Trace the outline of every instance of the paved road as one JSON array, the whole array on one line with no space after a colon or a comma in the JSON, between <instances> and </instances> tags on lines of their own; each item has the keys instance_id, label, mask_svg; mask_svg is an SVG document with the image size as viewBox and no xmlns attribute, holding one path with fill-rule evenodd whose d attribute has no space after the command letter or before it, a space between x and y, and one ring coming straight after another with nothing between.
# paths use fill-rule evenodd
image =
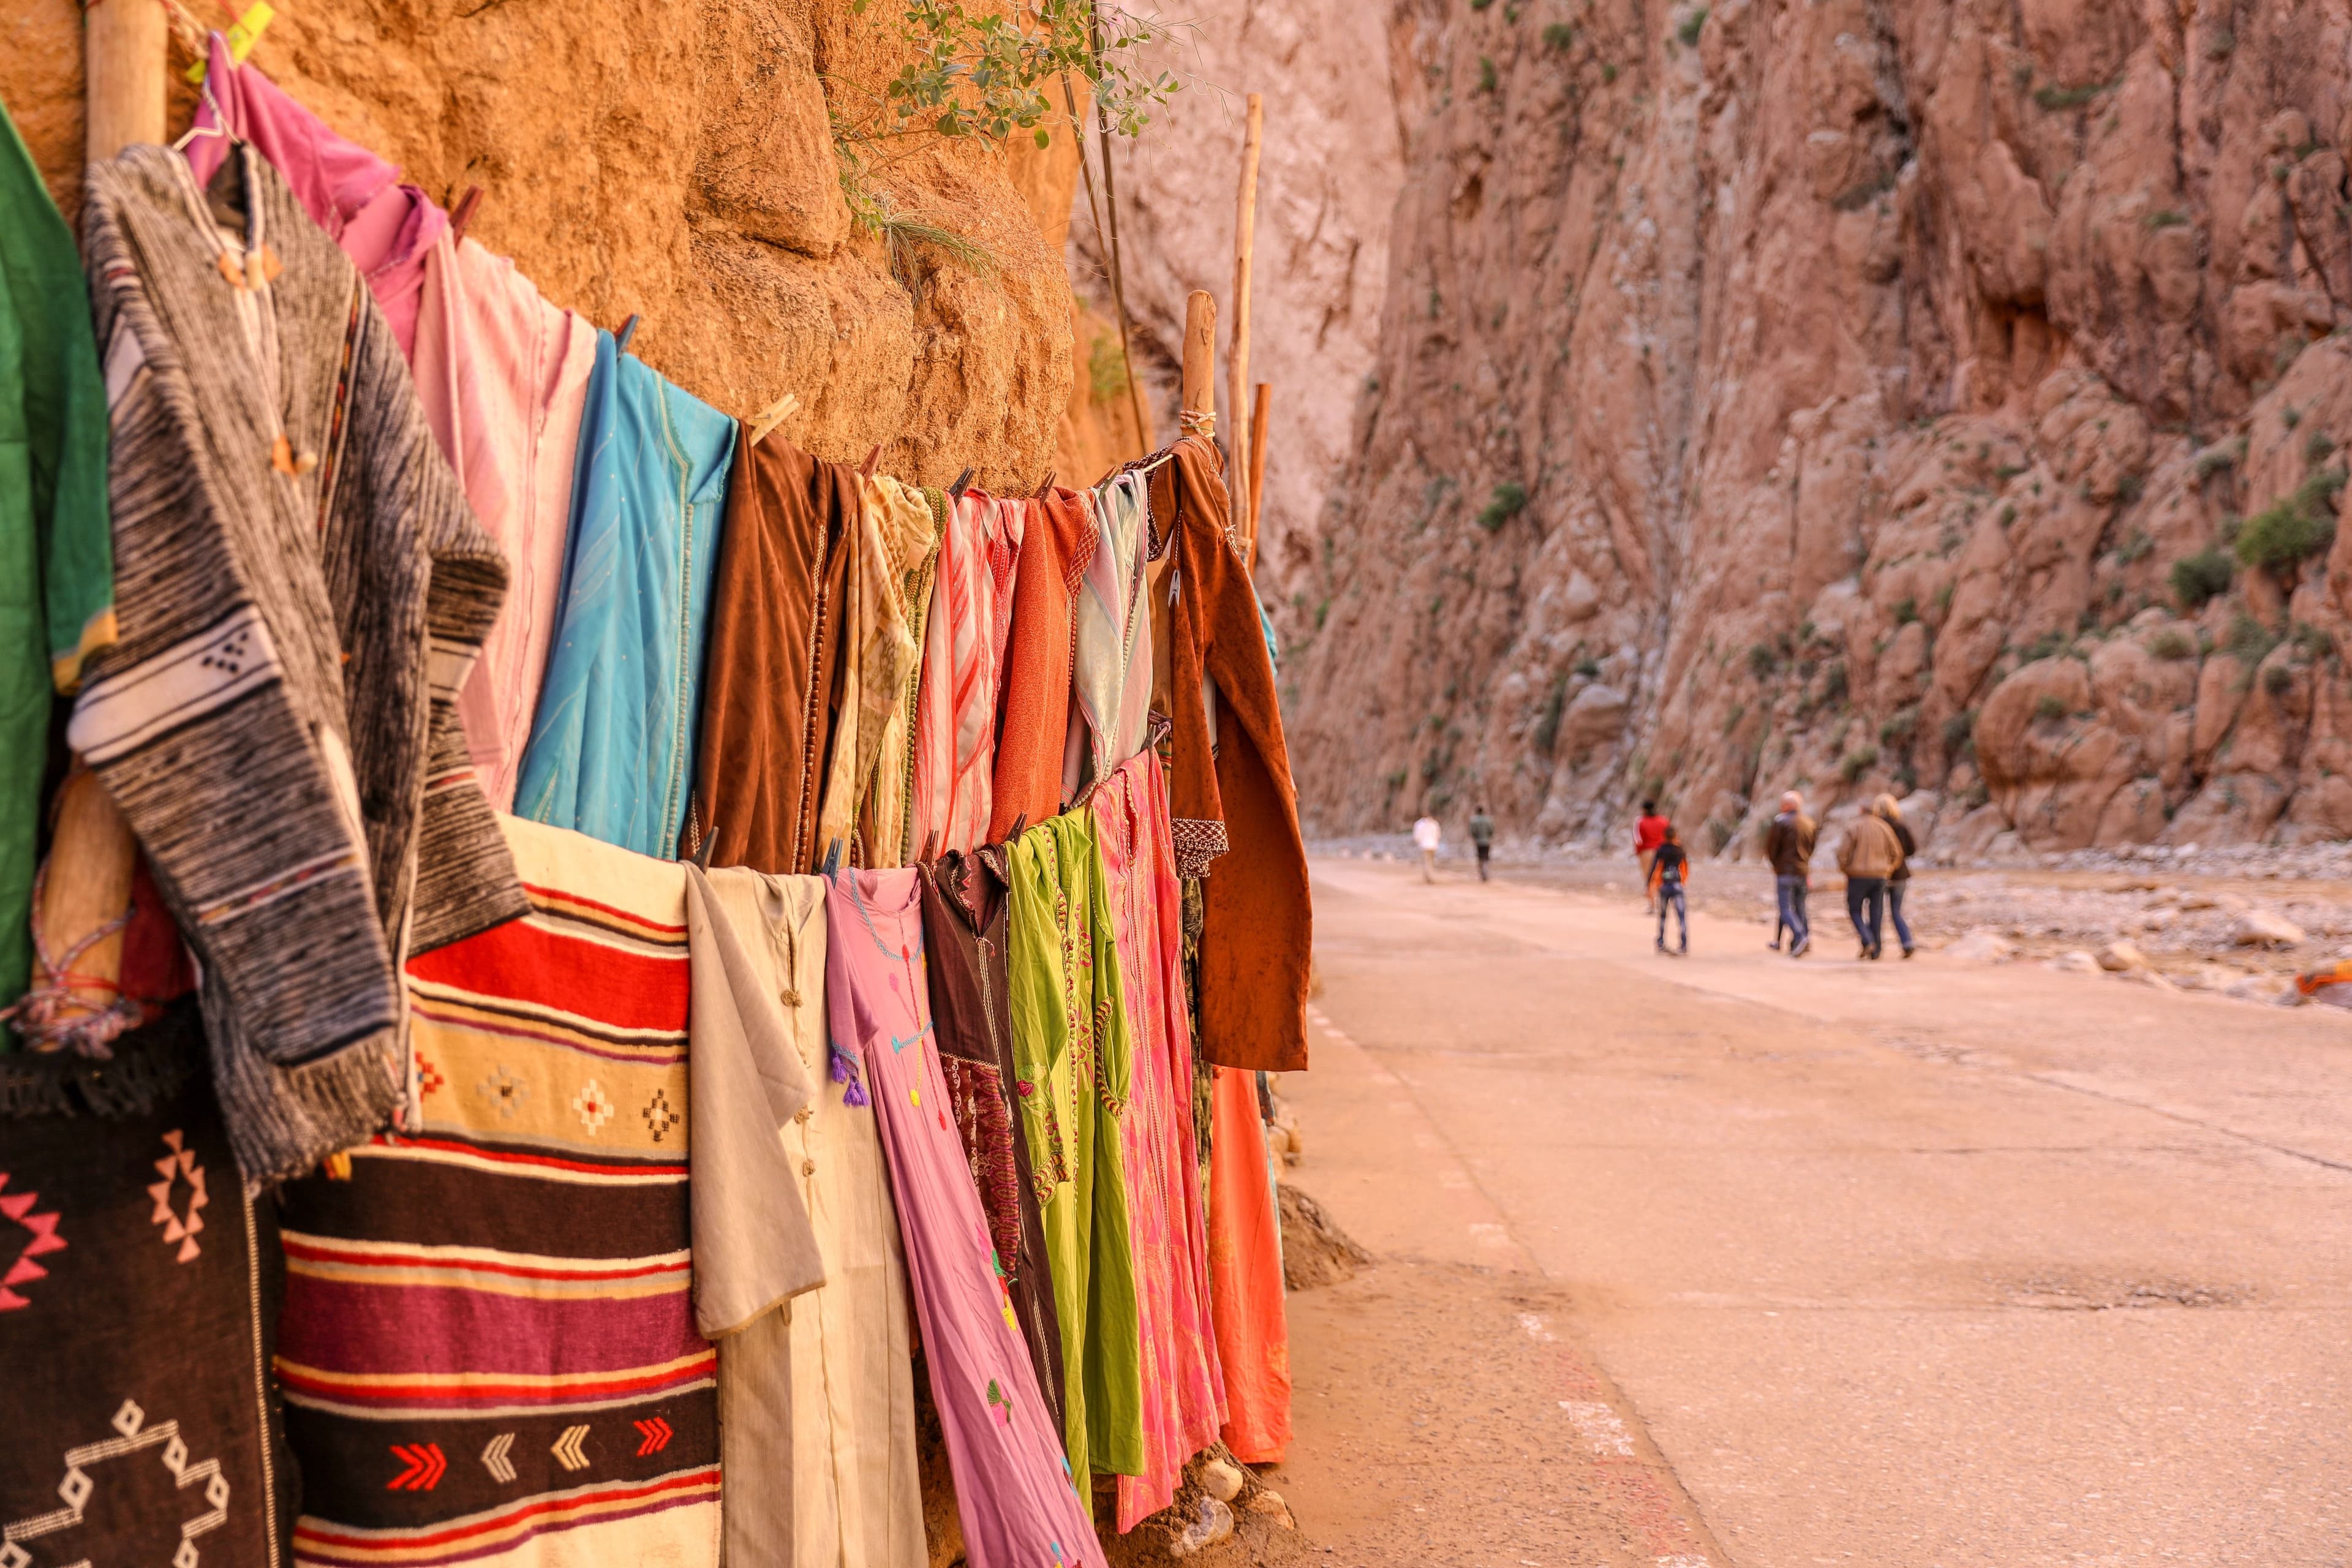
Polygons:
<instances>
[{"instance_id":1,"label":"paved road","mask_svg":"<svg viewBox=\"0 0 2352 1568\"><path fill-rule=\"evenodd\" d=\"M1538 1377L1520 1341L1551 1340L1550 1320L1468 1290L1459 1327L1431 1326L1422 1299L1452 1277L1550 1294L1569 1363L1539 1374L1581 1384L1509 1415L1511 1441L1567 1456L1608 1450L1612 1409L1654 1482L1606 1546L1562 1539L1516 1560L1801 1568L1812 1564L2343 1563L2352 1561L2352 1017L2332 1009L2276 1010L2031 967L1777 959L1756 924L1699 918L1689 960L1654 957L1637 906L1551 889L1451 881L1429 889L1406 867L1333 859L1315 865L1320 996L1315 1071L1285 1080L1309 1143L1297 1179L1390 1265L1367 1278L1419 1282L1410 1314L1342 1287L1294 1298L1302 1437L1285 1480L1306 1531L1351 1563L1514 1562L1507 1541L1389 1553L1378 1542L1446 1490L1449 1511L1506 1525L1546 1507L1473 1474L1381 1470L1378 1412L1323 1415L1386 1321L1464 1341L1512 1385ZM1413 1426L1454 1410L1504 1419L1508 1400L1485 1386L1447 1396L1458 1344L1431 1355Z\"/></svg>"}]
</instances>

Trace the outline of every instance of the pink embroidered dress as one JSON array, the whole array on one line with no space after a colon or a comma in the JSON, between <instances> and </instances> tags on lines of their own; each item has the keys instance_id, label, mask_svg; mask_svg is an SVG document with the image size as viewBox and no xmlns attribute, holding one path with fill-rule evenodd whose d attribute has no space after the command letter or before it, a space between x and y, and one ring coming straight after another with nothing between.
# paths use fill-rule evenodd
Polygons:
<instances>
[{"instance_id":1,"label":"pink embroidered dress","mask_svg":"<svg viewBox=\"0 0 2352 1568\"><path fill-rule=\"evenodd\" d=\"M1164 780L1158 755L1146 751L1114 771L1097 791L1091 804L1106 874L1134 1050L1131 1095L1122 1129L1131 1244L1141 1333L1143 1471L1118 1480L1118 1529L1123 1532L1173 1501L1185 1461L1215 1440L1224 1415L1224 1393L1213 1321L1202 1194L1193 1173L1192 1049L1181 971L1181 889L1173 866Z\"/></svg>"},{"instance_id":2,"label":"pink embroidered dress","mask_svg":"<svg viewBox=\"0 0 2352 1568\"><path fill-rule=\"evenodd\" d=\"M909 842L919 847L937 834L939 850L969 853L983 840L990 818L998 701L1027 504L969 491L954 504L946 521L926 627L916 715Z\"/></svg>"},{"instance_id":3,"label":"pink embroidered dress","mask_svg":"<svg viewBox=\"0 0 2352 1568\"><path fill-rule=\"evenodd\" d=\"M827 892L827 1000L834 1077L853 1085L850 1102L870 1098L887 1157L928 1373L945 1435L970 1568L1105 1568L1088 1508L1072 1486L1059 1433L1046 1413L950 1109L929 1016L918 871L843 870Z\"/></svg>"}]
</instances>

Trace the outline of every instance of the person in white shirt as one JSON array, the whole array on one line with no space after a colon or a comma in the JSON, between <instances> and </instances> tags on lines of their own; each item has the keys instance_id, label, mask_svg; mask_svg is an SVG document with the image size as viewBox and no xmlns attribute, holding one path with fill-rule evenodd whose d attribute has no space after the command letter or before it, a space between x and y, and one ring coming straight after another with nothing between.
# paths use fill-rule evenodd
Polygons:
<instances>
[{"instance_id":1,"label":"person in white shirt","mask_svg":"<svg viewBox=\"0 0 2352 1568\"><path fill-rule=\"evenodd\" d=\"M1433 816L1423 815L1413 825L1412 833L1414 841L1421 852L1424 881L1433 883L1436 855L1442 840L1442 826Z\"/></svg>"}]
</instances>

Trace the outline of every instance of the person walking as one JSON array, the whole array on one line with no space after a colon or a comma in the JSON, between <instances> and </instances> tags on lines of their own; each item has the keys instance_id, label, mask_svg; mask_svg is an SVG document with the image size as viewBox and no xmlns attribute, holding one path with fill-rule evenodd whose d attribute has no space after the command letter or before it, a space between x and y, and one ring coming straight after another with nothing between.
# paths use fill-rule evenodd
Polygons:
<instances>
[{"instance_id":1,"label":"person walking","mask_svg":"<svg viewBox=\"0 0 2352 1568\"><path fill-rule=\"evenodd\" d=\"M1688 955L1688 930L1685 886L1690 863L1675 827L1670 825L1663 826L1661 841L1651 856L1649 888L1657 916L1656 950L1663 954L1673 951L1678 955ZM1678 921L1679 948L1670 951L1664 941L1670 909Z\"/></svg>"},{"instance_id":2,"label":"person walking","mask_svg":"<svg viewBox=\"0 0 2352 1568\"><path fill-rule=\"evenodd\" d=\"M1479 880L1483 882L1489 880L1489 860L1495 832L1495 825L1485 805L1480 803L1475 808L1468 823L1468 832L1475 849Z\"/></svg>"},{"instance_id":3,"label":"person walking","mask_svg":"<svg viewBox=\"0 0 2352 1568\"><path fill-rule=\"evenodd\" d=\"M1901 855L1886 883L1887 915L1893 925L1905 960L1912 958L1917 949L1904 913L1904 900L1911 875L1910 861L1917 849L1916 841L1903 818L1899 805L1890 795L1881 795L1873 807L1890 826L1897 842Z\"/></svg>"},{"instance_id":4,"label":"person walking","mask_svg":"<svg viewBox=\"0 0 2352 1568\"><path fill-rule=\"evenodd\" d=\"M1792 789L1782 795L1780 810L1767 828L1764 852L1773 869L1776 888L1777 919L1771 950L1780 951L1782 931L1789 935L1790 957L1801 957L1811 949L1807 902L1810 882L1810 862L1816 845L1818 825L1803 813L1801 795Z\"/></svg>"},{"instance_id":5,"label":"person walking","mask_svg":"<svg viewBox=\"0 0 2352 1568\"><path fill-rule=\"evenodd\" d=\"M1414 841L1421 853L1424 882L1433 883L1437 852L1442 841L1442 826L1434 816L1425 813L1413 824L1412 834Z\"/></svg>"},{"instance_id":6,"label":"person walking","mask_svg":"<svg viewBox=\"0 0 2352 1568\"><path fill-rule=\"evenodd\" d=\"M1874 809L1859 815L1848 827L1838 852L1839 866L1845 875L1847 910L1861 943L1859 957L1874 961L1880 957L1886 880L1902 861L1902 849L1891 826Z\"/></svg>"},{"instance_id":7,"label":"person walking","mask_svg":"<svg viewBox=\"0 0 2352 1568\"><path fill-rule=\"evenodd\" d=\"M1641 805L1641 816L1637 821L1635 852L1644 889L1645 912L1655 909L1654 896L1650 892L1654 881L1653 871L1655 853L1664 841L1669 825L1667 819L1658 814L1655 802L1644 799Z\"/></svg>"}]
</instances>

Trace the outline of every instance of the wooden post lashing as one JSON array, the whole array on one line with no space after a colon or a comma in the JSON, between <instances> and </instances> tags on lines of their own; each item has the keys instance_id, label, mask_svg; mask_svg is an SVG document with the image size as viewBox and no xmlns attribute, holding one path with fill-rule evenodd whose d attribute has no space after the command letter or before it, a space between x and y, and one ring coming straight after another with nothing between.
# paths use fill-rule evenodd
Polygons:
<instances>
[{"instance_id":1,"label":"wooden post lashing","mask_svg":"<svg viewBox=\"0 0 2352 1568\"><path fill-rule=\"evenodd\" d=\"M1213 370L1216 306L1213 297L1204 290L1195 289L1188 295L1181 363L1181 407L1185 414L1205 417L1213 430L1215 409Z\"/></svg>"},{"instance_id":2,"label":"wooden post lashing","mask_svg":"<svg viewBox=\"0 0 2352 1568\"><path fill-rule=\"evenodd\" d=\"M95 0L86 10L85 55L85 154L89 163L110 161L127 145L164 141L169 18L160 0Z\"/></svg>"},{"instance_id":3,"label":"wooden post lashing","mask_svg":"<svg viewBox=\"0 0 2352 1568\"><path fill-rule=\"evenodd\" d=\"M1229 453L1234 472L1230 486L1235 539L1247 540L1255 535L1255 507L1248 491L1246 466L1251 449L1248 371L1251 325L1251 285L1256 190L1262 140L1262 94L1247 95L1243 153L1237 197L1234 241L1235 258L1227 396L1231 422Z\"/></svg>"},{"instance_id":4,"label":"wooden post lashing","mask_svg":"<svg viewBox=\"0 0 2352 1568\"><path fill-rule=\"evenodd\" d=\"M1249 426L1250 453L1247 479L1249 524L1244 554L1245 563L1254 569L1258 549L1270 414L1270 384L1259 383L1255 387Z\"/></svg>"}]
</instances>

